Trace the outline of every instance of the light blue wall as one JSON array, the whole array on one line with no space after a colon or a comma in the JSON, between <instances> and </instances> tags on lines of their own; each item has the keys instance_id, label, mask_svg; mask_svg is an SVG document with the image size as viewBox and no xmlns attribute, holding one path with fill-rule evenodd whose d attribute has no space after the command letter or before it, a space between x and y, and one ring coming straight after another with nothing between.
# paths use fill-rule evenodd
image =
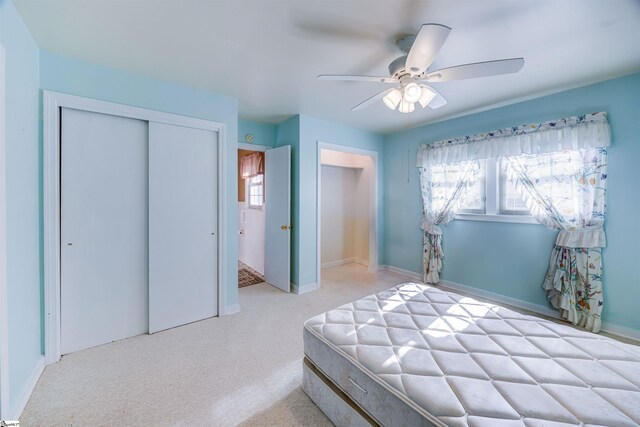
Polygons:
<instances>
[{"instance_id":1,"label":"light blue wall","mask_svg":"<svg viewBox=\"0 0 640 427\"><path fill-rule=\"evenodd\" d=\"M369 132L307 116L299 116L299 140L298 155L294 157L294 184L292 199L296 219L293 224L297 232L294 236L297 240L292 259L294 266L293 282L300 286L317 283L317 164L318 142L329 143L369 150L379 153L379 165L383 163L383 137L378 134ZM382 174L378 172L379 192L378 199L382 201ZM383 247L382 233L379 235L379 247ZM382 212L380 208L379 218L381 222Z\"/></svg>"},{"instance_id":2,"label":"light blue wall","mask_svg":"<svg viewBox=\"0 0 640 427\"><path fill-rule=\"evenodd\" d=\"M0 41L5 48L6 70L6 172L7 188L7 257L9 352L9 388L10 413L0 419L14 414L28 382L41 358L41 292L40 253L39 140L38 111L39 107L38 86L39 59L37 46L15 9L12 3L6 0L0 0Z\"/></svg>"},{"instance_id":3,"label":"light blue wall","mask_svg":"<svg viewBox=\"0 0 640 427\"><path fill-rule=\"evenodd\" d=\"M91 98L219 122L226 123L226 161L227 169L225 198L227 203L226 212L227 227L225 231L227 245L225 250L227 258L227 304L237 304L237 175L236 171L238 130L237 101L234 99L125 72L95 65L43 51L40 54L40 88Z\"/></svg>"},{"instance_id":4,"label":"light blue wall","mask_svg":"<svg viewBox=\"0 0 640 427\"><path fill-rule=\"evenodd\" d=\"M245 139L245 135L250 134L254 137L253 145L259 145L271 147L275 147L276 139L276 125L258 122L239 118L238 121L238 143L246 143Z\"/></svg>"},{"instance_id":5,"label":"light blue wall","mask_svg":"<svg viewBox=\"0 0 640 427\"><path fill-rule=\"evenodd\" d=\"M604 252L604 298L603 321L640 331L640 319L636 307L640 297L640 230L637 217L640 210L640 193L637 176L640 165L640 100L640 73L496 109L417 128L385 137L385 240L384 263L417 272L421 269L421 233L419 228L421 205L417 171L415 161L418 144L435 142L442 139L474 134L508 126L537 122L589 112L608 111L612 130L612 144L609 151L608 212L606 227L608 245ZM536 304L548 305L541 286L556 233L539 225L478 222L455 220L443 228L445 257L442 278Z\"/></svg>"}]
</instances>

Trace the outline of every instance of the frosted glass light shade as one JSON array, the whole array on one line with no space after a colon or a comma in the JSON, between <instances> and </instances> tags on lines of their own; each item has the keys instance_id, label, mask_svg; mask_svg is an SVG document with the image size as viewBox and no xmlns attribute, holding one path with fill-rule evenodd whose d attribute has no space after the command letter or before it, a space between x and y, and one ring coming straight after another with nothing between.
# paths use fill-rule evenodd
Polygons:
<instances>
[{"instance_id":1,"label":"frosted glass light shade","mask_svg":"<svg viewBox=\"0 0 640 427\"><path fill-rule=\"evenodd\" d=\"M426 86L421 85L422 91L422 95L420 95L420 99L418 99L418 101L422 107L423 108L427 106L436 96L436 93Z\"/></svg>"},{"instance_id":2,"label":"frosted glass light shade","mask_svg":"<svg viewBox=\"0 0 640 427\"><path fill-rule=\"evenodd\" d=\"M404 99L401 100L399 107L399 111L402 113L410 113L414 111L415 109L415 103L409 102L408 102Z\"/></svg>"},{"instance_id":3,"label":"frosted glass light shade","mask_svg":"<svg viewBox=\"0 0 640 427\"><path fill-rule=\"evenodd\" d=\"M423 108L424 108L435 98L436 94L433 90L426 86L421 85L422 93L418 101Z\"/></svg>"},{"instance_id":4,"label":"frosted glass light shade","mask_svg":"<svg viewBox=\"0 0 640 427\"><path fill-rule=\"evenodd\" d=\"M421 97L422 91L421 87L415 82L411 82L404 87L404 100L409 103L414 103L418 101Z\"/></svg>"},{"instance_id":5,"label":"frosted glass light shade","mask_svg":"<svg viewBox=\"0 0 640 427\"><path fill-rule=\"evenodd\" d=\"M393 90L383 97L383 101L388 108L392 110L395 110L402 98L402 94L399 89L395 89Z\"/></svg>"}]
</instances>

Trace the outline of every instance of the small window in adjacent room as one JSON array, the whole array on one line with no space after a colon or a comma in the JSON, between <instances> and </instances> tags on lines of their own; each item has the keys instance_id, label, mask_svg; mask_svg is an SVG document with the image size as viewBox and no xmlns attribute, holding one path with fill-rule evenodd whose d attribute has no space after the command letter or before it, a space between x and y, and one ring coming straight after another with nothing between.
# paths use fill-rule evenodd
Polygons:
<instances>
[{"instance_id":1,"label":"small window in adjacent room","mask_svg":"<svg viewBox=\"0 0 640 427\"><path fill-rule=\"evenodd\" d=\"M264 183L263 174L260 174L248 179L247 178L248 186L248 204L249 208L258 209L262 209L264 200Z\"/></svg>"}]
</instances>

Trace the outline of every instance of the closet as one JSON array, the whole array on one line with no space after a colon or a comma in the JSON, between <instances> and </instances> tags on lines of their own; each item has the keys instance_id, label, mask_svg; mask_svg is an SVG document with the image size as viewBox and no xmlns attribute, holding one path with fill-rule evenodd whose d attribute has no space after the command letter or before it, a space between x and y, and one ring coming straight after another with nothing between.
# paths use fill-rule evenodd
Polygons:
<instances>
[{"instance_id":1,"label":"closet","mask_svg":"<svg viewBox=\"0 0 640 427\"><path fill-rule=\"evenodd\" d=\"M370 234L372 226L372 198L373 164L371 158L366 156L322 149L321 153L320 186L320 259L322 268L329 268L354 263L368 267L370 259Z\"/></svg>"},{"instance_id":2,"label":"closet","mask_svg":"<svg viewBox=\"0 0 640 427\"><path fill-rule=\"evenodd\" d=\"M60 337L62 354L149 332L154 332L217 315L218 276L217 245L218 232L217 131L66 108L62 108L60 128Z\"/></svg>"}]
</instances>

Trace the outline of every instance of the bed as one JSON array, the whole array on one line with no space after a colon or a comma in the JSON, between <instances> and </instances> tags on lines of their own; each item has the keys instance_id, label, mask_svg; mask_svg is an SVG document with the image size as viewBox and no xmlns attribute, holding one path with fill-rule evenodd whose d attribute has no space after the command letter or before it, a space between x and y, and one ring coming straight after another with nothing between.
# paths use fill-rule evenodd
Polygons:
<instances>
[{"instance_id":1,"label":"bed","mask_svg":"<svg viewBox=\"0 0 640 427\"><path fill-rule=\"evenodd\" d=\"M304 325L303 389L335 425L434 426L557 426L580 425L635 426L640 424L640 347L511 310L422 284L404 283L309 319Z\"/></svg>"}]
</instances>

